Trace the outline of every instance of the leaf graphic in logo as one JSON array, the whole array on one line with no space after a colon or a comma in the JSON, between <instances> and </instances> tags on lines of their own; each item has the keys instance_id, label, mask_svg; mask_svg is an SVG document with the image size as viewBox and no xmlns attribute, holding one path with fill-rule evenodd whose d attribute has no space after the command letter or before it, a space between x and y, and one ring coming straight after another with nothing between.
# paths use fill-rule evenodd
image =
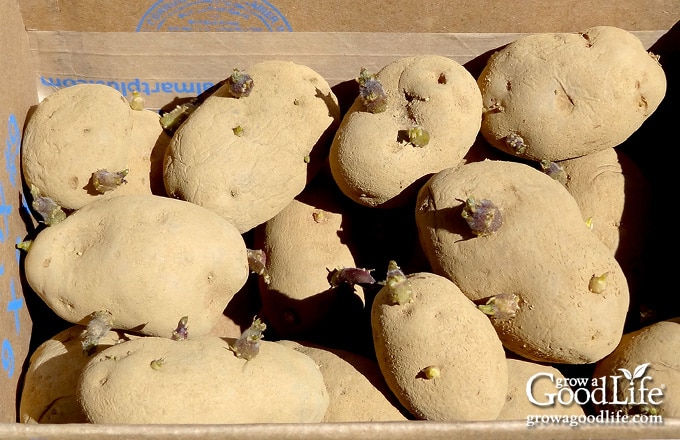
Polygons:
<instances>
[{"instance_id":1,"label":"leaf graphic in logo","mask_svg":"<svg viewBox=\"0 0 680 440\"><path fill-rule=\"evenodd\" d=\"M621 371L626 378L627 379L632 382L633 378L633 376L630 371L624 368L620 368L616 371Z\"/></svg>"},{"instance_id":2,"label":"leaf graphic in logo","mask_svg":"<svg viewBox=\"0 0 680 440\"><path fill-rule=\"evenodd\" d=\"M646 364L642 364L635 368L631 381L637 378L640 378L644 376L646 370L650 364L651 363L644 363Z\"/></svg>"}]
</instances>

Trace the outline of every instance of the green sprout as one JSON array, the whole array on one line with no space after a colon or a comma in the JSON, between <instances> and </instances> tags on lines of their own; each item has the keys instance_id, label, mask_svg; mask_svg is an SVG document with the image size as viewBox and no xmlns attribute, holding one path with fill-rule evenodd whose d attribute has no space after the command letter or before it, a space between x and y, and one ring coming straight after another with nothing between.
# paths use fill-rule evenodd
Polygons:
<instances>
[{"instance_id":1,"label":"green sprout","mask_svg":"<svg viewBox=\"0 0 680 440\"><path fill-rule=\"evenodd\" d=\"M388 290L388 299L391 304L396 305L402 305L413 302L413 294L410 281L402 271L394 260L390 260L388 264L385 285Z\"/></svg>"},{"instance_id":2,"label":"green sprout","mask_svg":"<svg viewBox=\"0 0 680 440\"><path fill-rule=\"evenodd\" d=\"M509 319L514 317L519 309L520 298L516 295L511 293L502 293L504 294L499 294L492 297L483 305L477 305L478 309L487 315L497 319L504 320Z\"/></svg>"},{"instance_id":3,"label":"green sprout","mask_svg":"<svg viewBox=\"0 0 680 440\"><path fill-rule=\"evenodd\" d=\"M407 130L407 132L409 143L416 147L424 147L429 143L430 137L429 133L420 126L416 126Z\"/></svg>"}]
</instances>

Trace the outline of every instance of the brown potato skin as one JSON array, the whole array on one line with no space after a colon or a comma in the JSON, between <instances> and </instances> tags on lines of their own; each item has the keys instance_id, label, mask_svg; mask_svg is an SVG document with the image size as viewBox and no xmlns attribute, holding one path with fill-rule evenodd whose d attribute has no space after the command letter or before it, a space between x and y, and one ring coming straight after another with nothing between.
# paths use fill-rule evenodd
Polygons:
<instances>
[{"instance_id":1,"label":"brown potato skin","mask_svg":"<svg viewBox=\"0 0 680 440\"><path fill-rule=\"evenodd\" d=\"M168 338L146 337L113 346L93 358L85 367L80 377L78 389L79 400L89 420L95 423L132 424L220 424L246 423L315 423L322 419L328 407L328 396L322 376L313 360L305 355L275 342L261 341L259 353L249 361L238 357L228 348L233 341L210 336L174 341ZM157 360L155 368L150 365Z\"/></svg>"},{"instance_id":2,"label":"brown potato skin","mask_svg":"<svg viewBox=\"0 0 680 440\"><path fill-rule=\"evenodd\" d=\"M449 58L433 55L421 55L399 59L385 66L376 74L387 96L387 109L380 113L365 112L361 97L357 98L344 117L331 146L329 160L333 176L338 186L349 198L362 205L372 207L393 208L411 204L423 177L447 167L459 164L475 140L481 123L482 102L481 95L474 78L463 66ZM405 131L417 125L429 132L429 143L421 147L414 146L404 139Z\"/></svg>"},{"instance_id":3,"label":"brown potato skin","mask_svg":"<svg viewBox=\"0 0 680 440\"><path fill-rule=\"evenodd\" d=\"M421 272L408 276L413 296L413 302L397 305L390 303L387 287L382 288L375 297L371 312L374 345L379 366L388 385L404 407L418 419L445 421L493 420L498 416L505 402L508 383L508 371L502 344L487 317L449 280L436 274ZM439 377L428 379L423 376L423 370L431 365L437 367L441 373Z\"/></svg>"},{"instance_id":4,"label":"brown potato skin","mask_svg":"<svg viewBox=\"0 0 680 440\"><path fill-rule=\"evenodd\" d=\"M666 92L666 78L658 60L646 51L639 39L625 30L608 26L599 26L577 33L534 34L521 37L493 54L477 80L483 97L485 111L480 131L488 142L502 151L532 160L566 160L619 145L641 126L648 116L656 110ZM505 142L510 134L520 135L527 148L522 152L516 151Z\"/></svg>"},{"instance_id":5,"label":"brown potato skin","mask_svg":"<svg viewBox=\"0 0 680 440\"><path fill-rule=\"evenodd\" d=\"M546 362L577 364L595 362L613 351L621 337L629 303L629 291L623 272L611 252L587 227L576 202L561 184L533 167L519 163L500 161L483 161L445 170L432 177L420 191L416 209L416 220L423 248L435 272L451 279L473 301L484 302L498 293L515 294L519 299L519 309L512 319L492 319L506 348L530 360ZM468 197L491 200L502 213L502 225L493 235L475 236L461 215L464 202ZM590 292L589 285L592 276L608 273L605 291L601 293Z\"/></svg>"},{"instance_id":6,"label":"brown potato skin","mask_svg":"<svg viewBox=\"0 0 680 440\"><path fill-rule=\"evenodd\" d=\"M652 380L645 380L646 388L662 388L662 397L655 396L655 400L661 400L661 404L657 406L652 405L658 415L665 417L680 417L680 364L677 356L680 351L680 318L675 318L648 325L640 329L625 334L616 349L609 355L597 363L593 374L593 378L620 376L619 387L619 401L626 399L630 400L628 388L629 381L624 377L619 369L624 368L633 373L638 366L649 363L645 373ZM638 405L613 405L597 405L598 410L610 409L615 411L620 410L628 414L638 414L651 408L643 408ZM608 379L606 391L609 401L613 399L613 381ZM640 378L636 378L636 390L640 389ZM639 391L636 391L636 399L639 400Z\"/></svg>"},{"instance_id":7,"label":"brown potato skin","mask_svg":"<svg viewBox=\"0 0 680 440\"><path fill-rule=\"evenodd\" d=\"M192 202L214 211L231 221L242 234L272 218L300 193L326 160L330 142L340 120L340 111L337 99L327 83L318 73L303 65L281 61L265 61L250 66L246 71L252 78L254 85L249 95L238 99L231 96L227 83L205 100L176 131L171 140L164 161L164 179L167 192L171 196ZM233 132L236 127L243 129L241 133Z\"/></svg>"},{"instance_id":8,"label":"brown potato skin","mask_svg":"<svg viewBox=\"0 0 680 440\"><path fill-rule=\"evenodd\" d=\"M233 296L245 283L249 271L244 240L233 225L215 213L191 203L157 196L123 195L90 203L57 224L41 231L33 241L25 259L25 272L28 283L53 311L62 318L73 323L84 323L92 313L106 310L112 314L114 328L128 330L133 329L148 335L170 337L182 316L189 316L189 332L194 335L207 334L216 323Z\"/></svg>"}]
</instances>

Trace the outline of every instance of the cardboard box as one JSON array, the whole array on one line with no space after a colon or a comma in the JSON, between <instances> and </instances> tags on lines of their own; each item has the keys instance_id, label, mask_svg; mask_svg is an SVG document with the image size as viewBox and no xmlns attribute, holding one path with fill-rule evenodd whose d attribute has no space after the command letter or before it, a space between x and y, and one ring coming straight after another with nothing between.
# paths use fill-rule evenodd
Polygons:
<instances>
[{"instance_id":1,"label":"cardboard box","mask_svg":"<svg viewBox=\"0 0 680 440\"><path fill-rule=\"evenodd\" d=\"M593 25L613 25L632 31L661 58L668 77L668 94L662 105L630 142L655 143L632 154L651 179L659 202L668 202L677 186L666 169L659 173L658 158L649 152L677 146L675 103L678 99L680 43L677 21L680 16L680 4L674 0L628 1L623 4L592 0L571 5L534 1L445 2L346 1L341 3L281 0L224 1L152 0L133 2L110 1L104 6L91 1L0 0L0 26L1 70L5 80L0 83L0 135L5 141L0 159L0 333L1 353L0 388L0 439L159 438L172 437L204 439L295 438L479 438L680 438L680 420L664 420L664 425L588 426L573 428L557 425L528 429L525 421L461 423L410 422L406 423L348 423L323 425L173 426L20 425L15 423L22 375L31 350L65 326L25 285L20 272L21 254L14 246L31 234L35 224L28 211L21 180L19 156L22 130L31 107L56 89L82 82L101 82L115 87L128 96L134 88L145 93L149 106L158 108L178 97L197 95L225 77L234 66L245 66L266 59L285 59L308 65L326 77L344 104L354 99L346 93L360 67L376 70L401 56L432 53L448 56L463 64L476 75L491 52L527 32L578 31ZM671 260L665 256L658 258L659 273L671 273ZM664 279L649 287L668 293L668 282ZM659 255L665 255L667 243L664 235L658 246ZM661 225L658 230L674 234L674 228ZM670 205L663 204L665 216Z\"/></svg>"}]
</instances>

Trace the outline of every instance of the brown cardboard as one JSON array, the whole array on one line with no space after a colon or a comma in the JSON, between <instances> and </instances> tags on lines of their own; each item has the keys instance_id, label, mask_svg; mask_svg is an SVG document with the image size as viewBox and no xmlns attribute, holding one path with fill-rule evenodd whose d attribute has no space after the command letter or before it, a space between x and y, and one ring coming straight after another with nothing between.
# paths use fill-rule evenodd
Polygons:
<instances>
[{"instance_id":1,"label":"brown cardboard","mask_svg":"<svg viewBox=\"0 0 680 440\"><path fill-rule=\"evenodd\" d=\"M661 55L670 82L666 100L641 131L671 147L678 137L671 132L677 113L673 107L678 97L678 63L680 46L677 28L667 33L680 15L677 1L625 2L625 7L602 2L561 3L563 11L533 2L463 2L457 2L460 30L441 27L447 16L434 1L418 10L409 3L398 3L380 20L372 20L365 3L345 2L345 10L361 11L351 19L326 5L298 2L280 10L311 27L282 33L202 33L134 32L140 19L150 7L163 1L107 3L108 9L93 9L91 1L21 0L21 11L13 0L0 0L0 15L4 22L0 30L0 70L8 80L0 82L0 136L6 140L0 160L0 182L5 194L0 213L9 212L7 228L1 216L0 232L8 232L8 239L0 244L0 340L10 341L14 362L3 363L0 372L0 439L117 439L130 438L245 439L257 438L298 439L316 438L351 439L367 436L374 439L587 438L680 438L680 419L665 419L663 425L589 425L576 428L557 424L528 428L525 421L460 423L419 422L288 425L166 426L26 425L15 424L15 398L20 381L20 372L32 346L58 330L35 301L35 293L22 289L15 243L25 237L33 222L23 215L18 168L17 139L31 106L54 89L49 85L65 79L119 83L158 82L159 92L148 95L148 105L158 107L178 96L190 96L223 78L234 66L243 67L264 59L278 58L306 63L326 76L336 91L343 92L362 66L375 70L393 59L411 54L434 53L449 56L477 73L487 54L526 32L580 30L591 24L613 24L635 31L645 45ZM675 187L668 172L654 181L664 189L661 200L670 196L670 189ZM311 11L327 8L322 16L335 16L335 24L317 20ZM413 28L417 13L438 19L417 21L425 28ZM537 20L531 9L551 20ZM194 84L194 92L184 86L175 88L175 84ZM8 378L6 366L14 365L13 376ZM34 340L29 346L32 319ZM19 314L18 335L14 311ZM115 9L115 16L106 13Z\"/></svg>"},{"instance_id":2,"label":"brown cardboard","mask_svg":"<svg viewBox=\"0 0 680 440\"><path fill-rule=\"evenodd\" d=\"M2 1L0 5L0 15L4 22L0 30L0 45L2 52L0 59L0 70L5 78L0 83L0 146L2 150L0 157L0 355L0 422L10 422L15 420L16 406L15 400L24 363L28 353L32 326L25 300L19 270L19 254L15 247L16 243L25 239L27 230L22 217L21 173L19 163L20 140L27 109L36 102L37 97L34 82L30 80L36 70L28 55L28 38L21 25L18 7L10 2Z\"/></svg>"},{"instance_id":3,"label":"brown cardboard","mask_svg":"<svg viewBox=\"0 0 680 440\"><path fill-rule=\"evenodd\" d=\"M225 31L362 32L441 32L449 33L534 32L579 31L594 25L609 25L631 30L650 30L669 29L680 16L680 3L674 0L626 0L614 2L607 0L532 1L516 0L436 0L427 2L387 0L345 0L341 2L306 0L214 0L210 2L182 0L107 1L105 6L89 0L20 0L25 23L28 29L99 32L114 31Z\"/></svg>"}]
</instances>

